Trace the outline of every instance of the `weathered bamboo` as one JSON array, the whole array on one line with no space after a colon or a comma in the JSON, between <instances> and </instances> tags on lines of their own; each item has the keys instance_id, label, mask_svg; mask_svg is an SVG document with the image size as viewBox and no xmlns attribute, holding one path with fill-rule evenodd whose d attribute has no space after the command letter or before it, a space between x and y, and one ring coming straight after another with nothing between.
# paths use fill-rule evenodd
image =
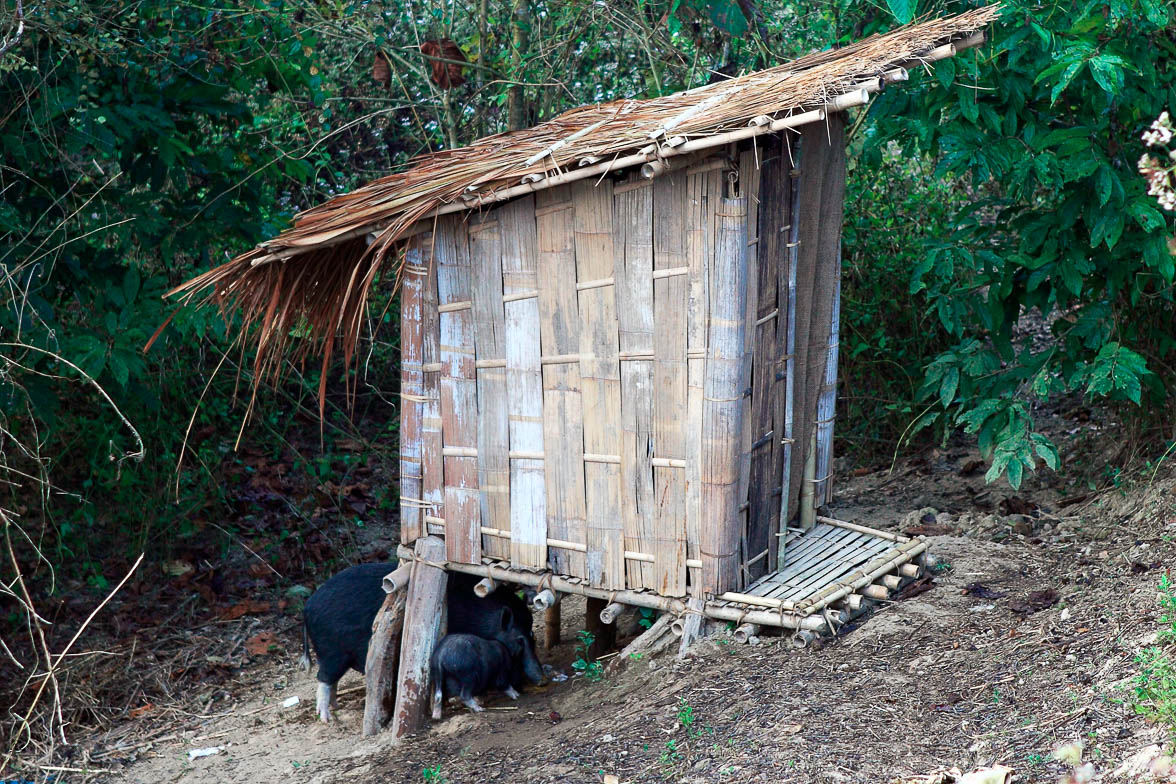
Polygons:
<instances>
[{"instance_id":1,"label":"weathered bamboo","mask_svg":"<svg viewBox=\"0 0 1176 784\"><path fill-rule=\"evenodd\" d=\"M609 674L613 674L631 662L644 660L655 655L678 640L670 629L674 616L670 614L663 614L646 630L636 638L606 665L606 670Z\"/></svg>"},{"instance_id":2,"label":"weathered bamboo","mask_svg":"<svg viewBox=\"0 0 1176 784\"><path fill-rule=\"evenodd\" d=\"M762 628L758 624L746 623L739 626L734 630L733 635L735 641L741 644L747 644L749 637L758 637Z\"/></svg>"},{"instance_id":3,"label":"weathered bamboo","mask_svg":"<svg viewBox=\"0 0 1176 784\"><path fill-rule=\"evenodd\" d=\"M570 185L539 193L536 198L541 346L548 356L541 356L543 395L543 433L548 547L553 539L579 543L587 549L583 411L581 389L581 313L576 281L575 235L576 213ZM587 577L585 558L579 551L555 549L548 552L549 565L557 573Z\"/></svg>"},{"instance_id":4,"label":"weathered bamboo","mask_svg":"<svg viewBox=\"0 0 1176 784\"><path fill-rule=\"evenodd\" d=\"M884 575L881 580L885 586L892 590L896 590L901 586L903 579L900 575Z\"/></svg>"},{"instance_id":5,"label":"weathered bamboo","mask_svg":"<svg viewBox=\"0 0 1176 784\"><path fill-rule=\"evenodd\" d=\"M555 592L549 589L544 589L537 591L532 601L532 606L535 611L543 611L555 606L559 603L559 595Z\"/></svg>"},{"instance_id":6,"label":"weathered bamboo","mask_svg":"<svg viewBox=\"0 0 1176 784\"><path fill-rule=\"evenodd\" d=\"M477 375L476 369L474 317L471 307L453 309L452 305L471 302L471 281L469 241L465 222L455 216L438 221L435 253L439 302L441 379L440 386L444 476L444 506L446 518L452 522L446 532L447 557L452 560L479 564L482 556L481 537L479 533L481 511L476 447L478 442ZM473 450L473 455L459 454L461 450Z\"/></svg>"},{"instance_id":7,"label":"weathered bamboo","mask_svg":"<svg viewBox=\"0 0 1176 784\"><path fill-rule=\"evenodd\" d=\"M509 440L509 452L544 453L542 374L540 362L541 310L537 296L522 298L517 295L538 293L535 201L532 197L523 197L497 209L501 235L505 325L504 338ZM547 565L547 521L544 459L530 458L510 459L510 524L512 565L544 569Z\"/></svg>"},{"instance_id":8,"label":"weathered bamboo","mask_svg":"<svg viewBox=\"0 0 1176 784\"><path fill-rule=\"evenodd\" d=\"M757 561L750 560L753 554L767 550L766 531L762 543L759 538L759 521L753 517L753 512L759 512L749 502L753 446L762 436L758 417L753 416L762 405L762 400L757 400L753 386L753 373L758 345L758 310L760 297L772 294L761 287L758 226L759 182L756 150L746 150L739 154L734 186L747 206L745 212L747 293L743 303L744 333L741 388L751 393L742 395L741 431L738 435L738 489L736 493L740 507L737 518L740 536L741 584L750 584L765 568Z\"/></svg>"},{"instance_id":9,"label":"weathered bamboo","mask_svg":"<svg viewBox=\"0 0 1176 784\"><path fill-rule=\"evenodd\" d=\"M916 563L908 563L902 565L899 570L901 575L906 578L919 578L922 574L922 567Z\"/></svg>"},{"instance_id":10,"label":"weathered bamboo","mask_svg":"<svg viewBox=\"0 0 1176 784\"><path fill-rule=\"evenodd\" d=\"M368 648L364 672L366 692L363 725L363 736L368 737L374 735L387 723L395 707L395 690L397 679L401 638L403 630L407 591L393 590L388 593L374 623Z\"/></svg>"},{"instance_id":11,"label":"weathered bamboo","mask_svg":"<svg viewBox=\"0 0 1176 784\"><path fill-rule=\"evenodd\" d=\"M613 624L622 612L626 610L626 605L615 602L611 602L606 604L600 612L599 616L601 623L609 625Z\"/></svg>"},{"instance_id":12,"label":"weathered bamboo","mask_svg":"<svg viewBox=\"0 0 1176 784\"><path fill-rule=\"evenodd\" d=\"M406 250L401 296L401 339L400 484L401 541L414 541L422 535L425 529L425 503L423 498L422 447L422 401L424 392L423 351L423 298L424 280L428 270L422 266L422 248L414 241Z\"/></svg>"},{"instance_id":13,"label":"weathered bamboo","mask_svg":"<svg viewBox=\"0 0 1176 784\"><path fill-rule=\"evenodd\" d=\"M492 367L476 364L477 372L477 456L481 524L509 532L511 519L510 500L509 416L505 365ZM469 226L469 242L471 262L471 283L477 359L501 359L505 356L501 229L498 220L492 215L481 223ZM510 557L509 541L483 540L483 550L494 557Z\"/></svg>"},{"instance_id":14,"label":"weathered bamboo","mask_svg":"<svg viewBox=\"0 0 1176 784\"><path fill-rule=\"evenodd\" d=\"M703 628L705 601L698 597L690 597L687 602L688 607L681 633L681 640L678 653L678 658L685 658L689 648L695 644L701 637Z\"/></svg>"},{"instance_id":15,"label":"weathered bamboo","mask_svg":"<svg viewBox=\"0 0 1176 784\"><path fill-rule=\"evenodd\" d=\"M625 534L625 549L656 553L653 525L654 491L651 460L653 449L653 358L654 348L653 323L653 184L634 177L614 187L614 273L620 352L650 356L649 360L621 364L621 478L623 490L620 501ZM628 562L626 571L627 585L631 588L656 588L655 567L639 562Z\"/></svg>"},{"instance_id":16,"label":"weathered bamboo","mask_svg":"<svg viewBox=\"0 0 1176 784\"><path fill-rule=\"evenodd\" d=\"M785 542L794 510L791 504L791 483L795 433L796 317L800 208L799 190L802 160L803 139L786 139L784 153L789 154L792 167L789 171L789 192L786 255L786 278L781 283L781 294L786 295L786 303L782 306L783 314L777 321L778 328L777 343L782 346L785 381L782 435L781 440L782 458L780 511L776 535L778 542L776 570L782 570L786 564L786 549Z\"/></svg>"},{"instance_id":17,"label":"weathered bamboo","mask_svg":"<svg viewBox=\"0 0 1176 784\"><path fill-rule=\"evenodd\" d=\"M485 598L495 591L499 585L492 577L485 577L476 584L473 589L474 593L480 598Z\"/></svg>"},{"instance_id":18,"label":"weathered bamboo","mask_svg":"<svg viewBox=\"0 0 1176 784\"><path fill-rule=\"evenodd\" d=\"M421 727L429 710L428 675L429 661L435 646L444 629L444 614L447 577L446 571L433 565L445 562L445 544L441 539L429 536L417 540L411 556L413 568L412 578L407 592L395 704L392 723L392 735L394 742Z\"/></svg>"},{"instance_id":19,"label":"weathered bamboo","mask_svg":"<svg viewBox=\"0 0 1176 784\"><path fill-rule=\"evenodd\" d=\"M872 528L825 516L816 516L816 522L828 524L837 527L868 534L878 538L886 539L900 543L910 541L910 537L905 536Z\"/></svg>"},{"instance_id":20,"label":"weathered bamboo","mask_svg":"<svg viewBox=\"0 0 1176 784\"><path fill-rule=\"evenodd\" d=\"M815 523L816 513L815 477L816 469L816 432L813 428L806 451L799 506L799 527L805 530L811 529Z\"/></svg>"},{"instance_id":21,"label":"weathered bamboo","mask_svg":"<svg viewBox=\"0 0 1176 784\"><path fill-rule=\"evenodd\" d=\"M818 634L811 630L801 629L796 632L791 638L792 646L797 649L802 649L808 647L818 638Z\"/></svg>"},{"instance_id":22,"label":"weathered bamboo","mask_svg":"<svg viewBox=\"0 0 1176 784\"><path fill-rule=\"evenodd\" d=\"M919 538L900 544L864 566L855 573L859 576L846 584L844 577L839 583L829 586L798 604L798 612L805 614L815 612L872 583L886 575L898 566L911 560L927 549L927 543Z\"/></svg>"},{"instance_id":23,"label":"weathered bamboo","mask_svg":"<svg viewBox=\"0 0 1176 784\"><path fill-rule=\"evenodd\" d=\"M864 586L856 590L859 594L867 599L884 601L890 598L890 590L884 584L873 584Z\"/></svg>"},{"instance_id":24,"label":"weathered bamboo","mask_svg":"<svg viewBox=\"0 0 1176 784\"><path fill-rule=\"evenodd\" d=\"M703 564L702 585L704 591L717 593L739 587L739 501L738 497L739 449L743 423L742 367L745 341L745 306L747 287L747 252L746 201L742 199L723 199L717 212L716 233L709 291L710 320L702 423L701 468L703 524L700 532Z\"/></svg>"},{"instance_id":25,"label":"weathered bamboo","mask_svg":"<svg viewBox=\"0 0 1176 784\"><path fill-rule=\"evenodd\" d=\"M579 316L580 377L583 417L583 451L587 453L619 455L621 448L620 364L618 360L618 343L615 286L600 286L579 291ZM622 489L619 465L585 462L582 468L586 498L586 538L587 552L586 575L593 586L606 589L625 588L624 530L620 505ZM593 182L580 182L571 188L576 220L574 230L576 277L579 284L614 276L615 268L612 234L614 201L611 181L605 180L594 186Z\"/></svg>"},{"instance_id":26,"label":"weathered bamboo","mask_svg":"<svg viewBox=\"0 0 1176 784\"><path fill-rule=\"evenodd\" d=\"M401 565L396 569L383 577L382 582L383 591L390 594L402 590L408 586L411 578L412 567L412 563L406 563Z\"/></svg>"},{"instance_id":27,"label":"weathered bamboo","mask_svg":"<svg viewBox=\"0 0 1176 784\"><path fill-rule=\"evenodd\" d=\"M833 279L832 303L830 327L826 351L823 382L818 393L815 425L814 429L816 442L814 504L819 507L830 503L832 494L831 474L832 470L834 425L835 416L839 341L840 297L841 290L840 277L840 244Z\"/></svg>"}]
</instances>

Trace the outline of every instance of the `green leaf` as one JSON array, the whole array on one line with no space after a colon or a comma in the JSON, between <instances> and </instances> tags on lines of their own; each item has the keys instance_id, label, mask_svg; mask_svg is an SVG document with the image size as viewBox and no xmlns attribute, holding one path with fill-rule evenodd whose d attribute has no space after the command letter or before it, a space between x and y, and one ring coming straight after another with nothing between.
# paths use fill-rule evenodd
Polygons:
<instances>
[{"instance_id":1,"label":"green leaf","mask_svg":"<svg viewBox=\"0 0 1176 784\"><path fill-rule=\"evenodd\" d=\"M956 73L955 62L954 58L947 58L936 63L934 70L935 75L938 80L945 88L950 86L954 81Z\"/></svg>"},{"instance_id":2,"label":"green leaf","mask_svg":"<svg viewBox=\"0 0 1176 784\"><path fill-rule=\"evenodd\" d=\"M940 402L946 409L954 400L959 386L960 378L960 372L958 368L952 367L944 375L940 388Z\"/></svg>"},{"instance_id":3,"label":"green leaf","mask_svg":"<svg viewBox=\"0 0 1176 784\"><path fill-rule=\"evenodd\" d=\"M887 0L887 4L891 12L900 23L905 24L911 22L914 17L917 5L916 0Z\"/></svg>"}]
</instances>

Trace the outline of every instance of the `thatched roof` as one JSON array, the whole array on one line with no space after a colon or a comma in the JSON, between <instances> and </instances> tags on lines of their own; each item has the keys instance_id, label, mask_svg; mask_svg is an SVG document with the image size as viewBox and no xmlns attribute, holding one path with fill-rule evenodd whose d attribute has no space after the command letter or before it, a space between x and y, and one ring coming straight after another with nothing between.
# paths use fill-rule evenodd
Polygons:
<instances>
[{"instance_id":1,"label":"thatched roof","mask_svg":"<svg viewBox=\"0 0 1176 784\"><path fill-rule=\"evenodd\" d=\"M387 176L297 215L292 226L278 236L173 290L187 305L211 285L213 289L201 302L215 301L226 315L240 310L243 333L256 341L255 380L277 377L293 329L308 330L311 338L300 342L295 354L321 353L325 369L339 339L347 362L352 358L365 313L369 288L385 266L398 275L396 245L418 222L433 215L464 210L561 183L659 159L825 117L823 113L865 103L868 92L906 76L905 68L928 64L984 40L978 32L999 15L999 4L947 18L921 22L841 48L815 53L781 66L663 97L641 100L627 99L577 108L528 130L488 136L467 147L419 156L405 171Z\"/></svg>"}]
</instances>

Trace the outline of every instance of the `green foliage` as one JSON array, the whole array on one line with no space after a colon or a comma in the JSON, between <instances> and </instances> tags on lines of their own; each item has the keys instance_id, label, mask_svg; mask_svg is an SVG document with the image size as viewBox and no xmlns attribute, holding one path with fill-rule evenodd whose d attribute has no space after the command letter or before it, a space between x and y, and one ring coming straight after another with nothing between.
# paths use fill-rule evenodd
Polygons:
<instances>
[{"instance_id":1,"label":"green foliage","mask_svg":"<svg viewBox=\"0 0 1176 784\"><path fill-rule=\"evenodd\" d=\"M1136 712L1166 727L1172 735L1171 740L1176 743L1176 664L1173 660L1173 654L1176 649L1176 588L1168 576L1163 575L1159 584L1161 614L1159 618L1156 644L1144 648L1135 658L1141 672L1134 680L1134 708Z\"/></svg>"},{"instance_id":2,"label":"green foliage","mask_svg":"<svg viewBox=\"0 0 1176 784\"><path fill-rule=\"evenodd\" d=\"M597 660L590 659L589 650L595 639L595 634L585 630L581 630L577 632L578 642L575 649L576 657L572 664L573 669L583 674L586 680L595 683L604 679L604 669L602 664Z\"/></svg>"},{"instance_id":3,"label":"green foliage","mask_svg":"<svg viewBox=\"0 0 1176 784\"><path fill-rule=\"evenodd\" d=\"M992 32L992 43L961 55L946 69L937 64L938 78L879 96L866 131L865 163L881 161L892 139L910 156L936 155L938 176L966 182L970 196L939 237L925 243L909 287L953 342L930 363L917 397L928 410L917 423L947 433L958 427L975 436L992 465L989 480L1004 475L1015 488L1039 464L1057 468L1057 449L1035 429L1033 408L1050 398L1067 392L1152 408L1150 415L1160 415L1171 388L1173 292L1176 263L1164 244L1172 221L1156 209L1134 167L1143 149L1141 134L1166 105L1176 104L1176 87L1163 75L1172 71L1176 45L1167 33L1171 6L1158 0L1132 2L1035 5L1012 1ZM1052 340L1038 346L1018 323L1028 313L1048 323Z\"/></svg>"},{"instance_id":4,"label":"green foliage","mask_svg":"<svg viewBox=\"0 0 1176 784\"><path fill-rule=\"evenodd\" d=\"M443 775L441 762L432 767L426 767L422 769L422 779L429 784L446 784L447 778Z\"/></svg>"}]
</instances>

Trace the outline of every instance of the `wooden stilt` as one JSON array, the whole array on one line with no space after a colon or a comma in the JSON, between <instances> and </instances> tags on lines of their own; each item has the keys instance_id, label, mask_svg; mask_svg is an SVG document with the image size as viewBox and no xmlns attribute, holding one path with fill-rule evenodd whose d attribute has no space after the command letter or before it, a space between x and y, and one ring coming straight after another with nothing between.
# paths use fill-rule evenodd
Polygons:
<instances>
[{"instance_id":1,"label":"wooden stilt","mask_svg":"<svg viewBox=\"0 0 1176 784\"><path fill-rule=\"evenodd\" d=\"M688 611L683 624L683 630L678 654L679 658L685 658L689 647L700 639L705 616L703 615L704 603L700 598L692 597L688 602Z\"/></svg>"},{"instance_id":2,"label":"wooden stilt","mask_svg":"<svg viewBox=\"0 0 1176 784\"><path fill-rule=\"evenodd\" d=\"M607 600L598 598L588 597L586 601L585 626L586 630L593 635L593 641L588 650L589 659L594 660L612 651L616 644L616 626L602 621L601 616L608 604Z\"/></svg>"},{"instance_id":3,"label":"wooden stilt","mask_svg":"<svg viewBox=\"0 0 1176 784\"><path fill-rule=\"evenodd\" d=\"M544 649L550 650L559 645L561 638L561 605L558 603L548 607L544 611Z\"/></svg>"},{"instance_id":4,"label":"wooden stilt","mask_svg":"<svg viewBox=\"0 0 1176 784\"><path fill-rule=\"evenodd\" d=\"M403 629L406 600L406 591L399 590L388 593L374 623L365 666L366 693L363 726L363 736L374 736L388 721L394 709L401 638Z\"/></svg>"},{"instance_id":5,"label":"wooden stilt","mask_svg":"<svg viewBox=\"0 0 1176 784\"><path fill-rule=\"evenodd\" d=\"M429 709L428 671L430 659L436 644L445 627L444 618L447 572L428 563L443 563L446 557L445 541L437 537L429 536L417 540L413 549L416 557L407 593L396 696L392 725L392 734L395 741L420 728Z\"/></svg>"}]
</instances>

